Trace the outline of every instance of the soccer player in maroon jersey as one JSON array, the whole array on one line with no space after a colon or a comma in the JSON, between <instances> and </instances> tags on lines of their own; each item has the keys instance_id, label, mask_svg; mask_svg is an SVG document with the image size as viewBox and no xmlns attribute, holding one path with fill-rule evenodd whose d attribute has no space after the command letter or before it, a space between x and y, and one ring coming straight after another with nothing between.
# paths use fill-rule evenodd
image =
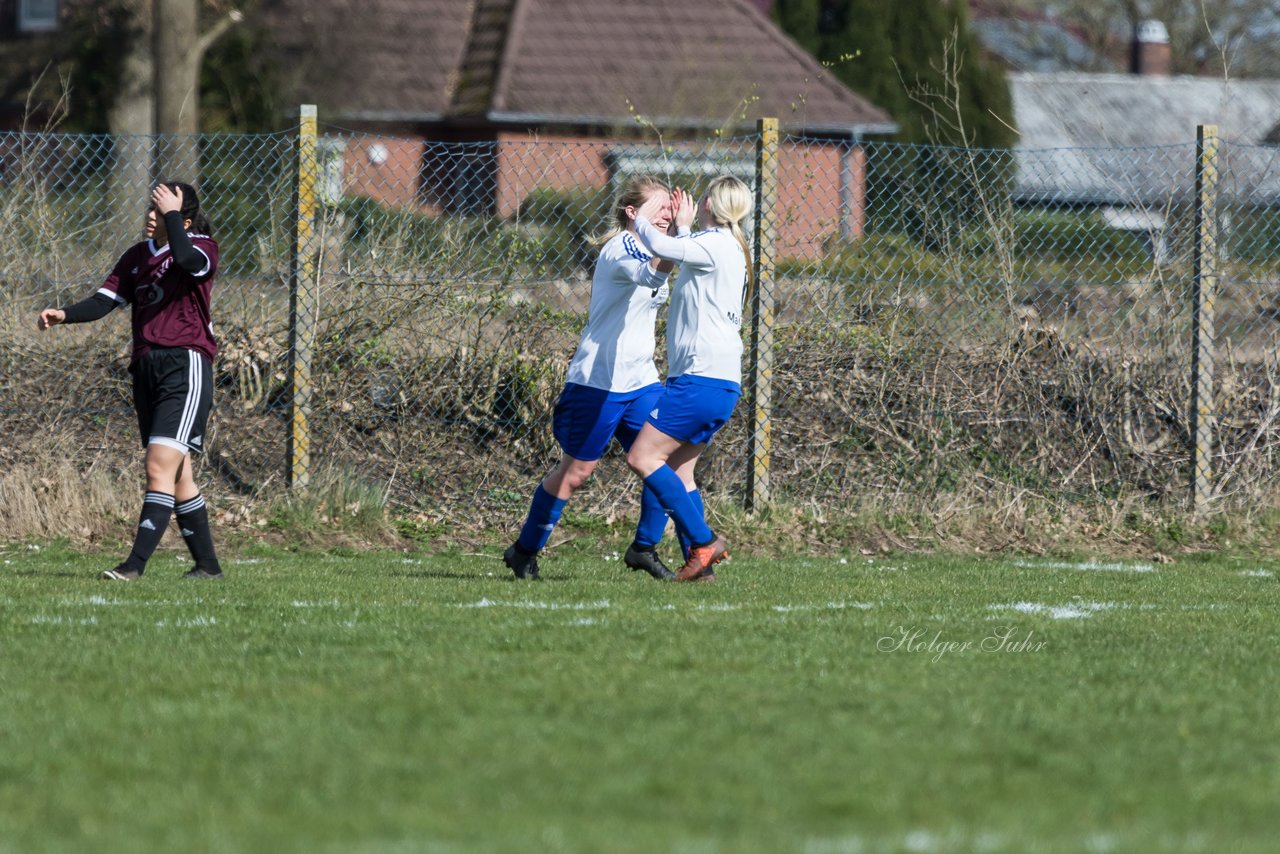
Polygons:
<instances>
[{"instance_id":1,"label":"soccer player in maroon jersey","mask_svg":"<svg viewBox=\"0 0 1280 854\"><path fill-rule=\"evenodd\" d=\"M147 486L133 548L125 561L101 575L106 580L130 581L140 579L174 512L195 564L185 577L199 579L223 578L211 537L206 504L192 475L191 454L201 452L213 396L212 362L217 352L210 316L210 296L218 261L218 248L193 186L174 182L155 186L146 218L147 239L127 249L95 295L63 309L45 309L39 314L38 328L44 330L61 323L78 323L98 320L120 305L132 305L132 372L134 399L145 456Z\"/></svg>"}]
</instances>

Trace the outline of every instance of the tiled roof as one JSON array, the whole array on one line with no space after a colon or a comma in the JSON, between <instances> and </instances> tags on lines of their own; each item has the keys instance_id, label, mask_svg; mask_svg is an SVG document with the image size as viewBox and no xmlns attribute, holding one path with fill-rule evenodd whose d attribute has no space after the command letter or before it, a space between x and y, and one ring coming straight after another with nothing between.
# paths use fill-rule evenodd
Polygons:
<instances>
[{"instance_id":1,"label":"tiled roof","mask_svg":"<svg viewBox=\"0 0 1280 854\"><path fill-rule=\"evenodd\" d=\"M322 118L417 122L438 120L449 111L465 49L475 3L464 0L262 0L262 14L279 47L291 96L320 106Z\"/></svg>"},{"instance_id":2,"label":"tiled roof","mask_svg":"<svg viewBox=\"0 0 1280 854\"><path fill-rule=\"evenodd\" d=\"M778 116L786 129L842 134L892 132L891 117L844 86L776 27L751 0L445 0L264 0L264 8L289 67L294 68L298 97L315 99L323 117L413 122L452 117L521 124L620 127L634 123L636 113L664 128L742 128L764 115Z\"/></svg>"},{"instance_id":3,"label":"tiled roof","mask_svg":"<svg viewBox=\"0 0 1280 854\"><path fill-rule=\"evenodd\" d=\"M890 117L841 84L747 0L648 0L642 3L619 0L520 0L508 42L502 77L491 106L495 116L552 117L603 124L631 120L631 108L663 126L740 126L762 115L775 115L791 127L826 131L883 130Z\"/></svg>"}]
</instances>

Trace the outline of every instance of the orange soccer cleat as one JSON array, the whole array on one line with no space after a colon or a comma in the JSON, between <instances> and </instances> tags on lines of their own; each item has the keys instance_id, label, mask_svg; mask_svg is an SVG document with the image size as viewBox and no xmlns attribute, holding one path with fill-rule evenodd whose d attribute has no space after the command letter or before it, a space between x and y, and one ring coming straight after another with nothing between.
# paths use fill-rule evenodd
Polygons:
<instances>
[{"instance_id":1,"label":"orange soccer cleat","mask_svg":"<svg viewBox=\"0 0 1280 854\"><path fill-rule=\"evenodd\" d=\"M692 547L686 562L676 575L676 581L682 582L697 581L713 581L716 577L711 568L716 564L728 557L727 544L722 537L716 536L714 540L708 545Z\"/></svg>"}]
</instances>

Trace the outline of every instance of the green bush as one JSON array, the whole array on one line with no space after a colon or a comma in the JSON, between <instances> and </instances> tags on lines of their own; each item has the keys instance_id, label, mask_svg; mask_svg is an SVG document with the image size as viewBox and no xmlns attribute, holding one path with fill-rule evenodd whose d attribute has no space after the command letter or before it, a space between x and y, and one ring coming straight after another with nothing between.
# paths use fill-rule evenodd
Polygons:
<instances>
[{"instance_id":1,"label":"green bush","mask_svg":"<svg viewBox=\"0 0 1280 854\"><path fill-rule=\"evenodd\" d=\"M903 235L881 234L854 240L841 240L829 242L823 257L816 262L803 259L784 259L778 266L778 276L795 277L813 276L841 281L874 281L911 282L934 281L944 278L944 259L940 254L929 251L918 243Z\"/></svg>"},{"instance_id":2,"label":"green bush","mask_svg":"<svg viewBox=\"0 0 1280 854\"><path fill-rule=\"evenodd\" d=\"M1138 236L1131 232L1111 227L1095 211L1018 210L1014 215L1012 223L1017 255L1021 257L1067 262L1111 261L1122 268L1144 267L1150 264L1150 251Z\"/></svg>"},{"instance_id":3,"label":"green bush","mask_svg":"<svg viewBox=\"0 0 1280 854\"><path fill-rule=\"evenodd\" d=\"M1151 267L1150 251L1137 235L1107 226L1095 212L1015 210L1003 228L997 230L971 225L957 232L949 246L932 246L903 233L872 232L852 241L841 238L827 241L821 259L783 259L778 266L779 277L826 280L842 283L851 295L865 297L867 293L907 285L920 286L927 291L967 284L985 288L997 283L1038 288L1048 283L1109 282L1138 275Z\"/></svg>"},{"instance_id":4,"label":"green bush","mask_svg":"<svg viewBox=\"0 0 1280 854\"><path fill-rule=\"evenodd\" d=\"M210 219L220 250L219 270L222 276L247 276L270 272L274 267L286 268L293 253L292 221L295 211L291 184L277 167L284 154L280 149L289 142L283 137L221 135L207 137L201 155L200 194L201 204ZM275 146L275 152L254 158L245 157L246 147Z\"/></svg>"},{"instance_id":5,"label":"green bush","mask_svg":"<svg viewBox=\"0 0 1280 854\"><path fill-rule=\"evenodd\" d=\"M1274 266L1280 254L1280 211L1264 208L1251 208L1235 213L1226 234L1226 254L1229 259L1241 263Z\"/></svg>"},{"instance_id":6,"label":"green bush","mask_svg":"<svg viewBox=\"0 0 1280 854\"><path fill-rule=\"evenodd\" d=\"M532 237L541 270L548 275L562 277L581 269L590 269L596 255L592 238L604 231L609 197L602 191L562 191L539 187L528 194L520 207L519 220Z\"/></svg>"}]
</instances>

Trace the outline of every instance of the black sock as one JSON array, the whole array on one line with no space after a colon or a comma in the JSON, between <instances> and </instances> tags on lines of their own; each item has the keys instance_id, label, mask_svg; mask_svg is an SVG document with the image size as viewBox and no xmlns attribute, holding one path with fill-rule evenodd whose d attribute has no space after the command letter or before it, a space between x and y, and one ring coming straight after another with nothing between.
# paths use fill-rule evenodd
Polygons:
<instances>
[{"instance_id":1,"label":"black sock","mask_svg":"<svg viewBox=\"0 0 1280 854\"><path fill-rule=\"evenodd\" d=\"M174 499L172 495L158 492L146 491L132 550L125 562L125 567L142 573L147 562L154 552L160 541L173 511Z\"/></svg>"},{"instance_id":2,"label":"black sock","mask_svg":"<svg viewBox=\"0 0 1280 854\"><path fill-rule=\"evenodd\" d=\"M175 506L176 518L182 535L195 562L196 566L214 574L221 572L212 539L206 502L201 494Z\"/></svg>"}]
</instances>

